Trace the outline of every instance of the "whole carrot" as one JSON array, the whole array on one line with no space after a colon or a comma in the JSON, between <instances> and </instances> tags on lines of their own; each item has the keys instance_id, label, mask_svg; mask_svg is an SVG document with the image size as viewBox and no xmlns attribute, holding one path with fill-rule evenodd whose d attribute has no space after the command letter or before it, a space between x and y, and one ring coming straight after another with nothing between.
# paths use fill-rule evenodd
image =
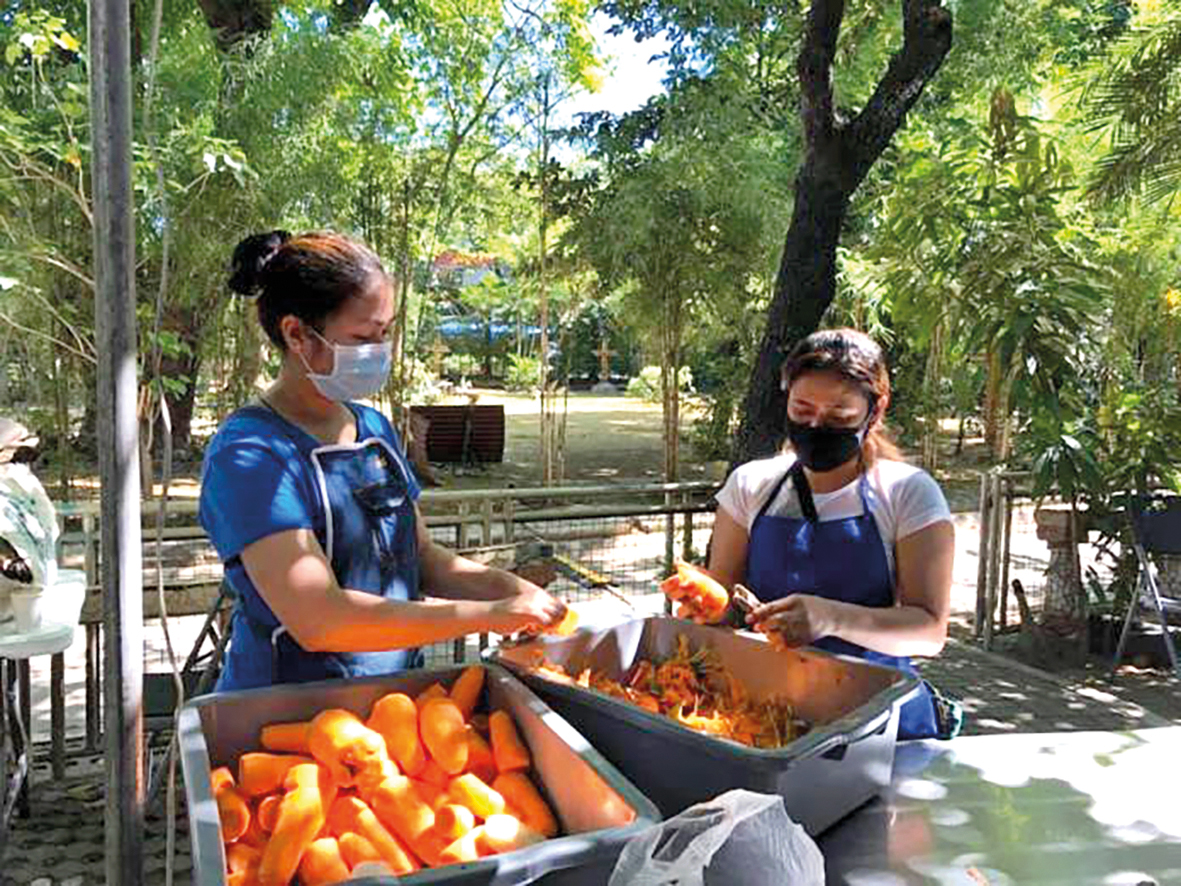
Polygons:
<instances>
[{"instance_id":1,"label":"whole carrot","mask_svg":"<svg viewBox=\"0 0 1181 886\"><path fill-rule=\"evenodd\" d=\"M468 747L465 735L466 726L463 715L458 706L449 698L430 699L422 708L420 714L420 733L424 744L435 762L449 775L455 775L463 771L467 763Z\"/></svg>"},{"instance_id":2,"label":"whole carrot","mask_svg":"<svg viewBox=\"0 0 1181 886\"><path fill-rule=\"evenodd\" d=\"M466 668L456 680L450 691L450 698L457 705L466 721L474 711L484 684L485 676L485 669L477 664Z\"/></svg>"},{"instance_id":3,"label":"whole carrot","mask_svg":"<svg viewBox=\"0 0 1181 886\"><path fill-rule=\"evenodd\" d=\"M374 704L366 725L384 738L390 756L396 761L402 772L412 777L419 775L426 763L426 756L419 737L418 708L413 699L403 693L392 693L381 698Z\"/></svg>"},{"instance_id":4,"label":"whole carrot","mask_svg":"<svg viewBox=\"0 0 1181 886\"><path fill-rule=\"evenodd\" d=\"M500 773L529 769L532 763L531 756L527 748L521 739L511 718L505 711L493 711L489 718L489 725L492 748L498 769Z\"/></svg>"}]
</instances>

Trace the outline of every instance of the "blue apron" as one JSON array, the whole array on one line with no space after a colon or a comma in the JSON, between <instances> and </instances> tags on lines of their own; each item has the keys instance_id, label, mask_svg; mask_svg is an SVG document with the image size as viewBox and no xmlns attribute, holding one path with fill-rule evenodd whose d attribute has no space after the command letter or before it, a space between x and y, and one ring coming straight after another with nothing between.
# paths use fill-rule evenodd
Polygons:
<instances>
[{"instance_id":1,"label":"blue apron","mask_svg":"<svg viewBox=\"0 0 1181 886\"><path fill-rule=\"evenodd\" d=\"M360 416L356 416L359 441L354 444L324 445L268 407L245 407L272 426L275 433L287 437L310 462L318 493L319 517L313 530L341 587L400 601L419 600L419 567L415 513L408 468L387 440L373 435L363 439ZM222 690L286 683L386 674L422 665L422 654L416 649L350 653L311 652L302 648L279 623L246 574L240 556L226 562L226 575L239 597L233 618L231 647L217 689Z\"/></svg>"},{"instance_id":2,"label":"blue apron","mask_svg":"<svg viewBox=\"0 0 1181 886\"><path fill-rule=\"evenodd\" d=\"M771 602L798 592L869 607L882 608L894 606L894 588L886 552L869 504L869 485L863 473L858 485L863 511L862 515L823 522L816 519L807 481L797 463L778 482L751 527L746 575L747 585L762 602ZM902 707L898 733L898 740L934 737L938 734L933 698L924 683L922 692ZM834 637L824 637L811 644L817 648L896 668L910 674L916 673L908 658L882 654ZM788 478L793 477L805 516L801 518L770 516L766 512Z\"/></svg>"}]
</instances>

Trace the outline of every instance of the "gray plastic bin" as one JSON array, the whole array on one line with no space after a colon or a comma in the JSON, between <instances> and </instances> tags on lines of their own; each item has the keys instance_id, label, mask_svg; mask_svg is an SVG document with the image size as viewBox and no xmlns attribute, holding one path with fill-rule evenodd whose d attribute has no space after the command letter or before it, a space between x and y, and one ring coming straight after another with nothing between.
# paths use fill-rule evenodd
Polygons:
<instances>
[{"instance_id":1,"label":"gray plastic bin","mask_svg":"<svg viewBox=\"0 0 1181 886\"><path fill-rule=\"evenodd\" d=\"M624 773L668 817L735 787L782 795L789 815L816 835L876 795L890 782L900 706L918 691L919 680L896 670L813 650L779 652L759 637L671 618L656 617L629 621L602 631L582 630L567 638L543 638L535 642L490 650L485 656L512 669ZM680 634L687 635L692 648L715 647L728 668L754 698L784 697L813 727L808 733L780 749L759 749L700 733L603 693L550 680L529 670L541 650L547 660L574 674L589 666L620 680L638 658L662 660L674 652Z\"/></svg>"},{"instance_id":2,"label":"gray plastic bin","mask_svg":"<svg viewBox=\"0 0 1181 886\"><path fill-rule=\"evenodd\" d=\"M491 706L509 711L533 756L535 779L559 818L564 836L518 851L473 862L430 869L395 879L398 884L549 884L605 884L625 841L660 819L654 806L576 731L512 675L494 665L486 665L485 696ZM206 696L187 703L180 713L180 742L191 836L195 885L216 886L224 883L225 858L216 804L211 794L211 768L229 764L244 752L259 749L259 729L268 723L308 720L325 708L342 707L366 717L374 701L390 692L418 693L436 681L450 682L462 671L460 667L416 671L370 679L283 686ZM394 883L391 878L367 878L357 883Z\"/></svg>"}]
</instances>

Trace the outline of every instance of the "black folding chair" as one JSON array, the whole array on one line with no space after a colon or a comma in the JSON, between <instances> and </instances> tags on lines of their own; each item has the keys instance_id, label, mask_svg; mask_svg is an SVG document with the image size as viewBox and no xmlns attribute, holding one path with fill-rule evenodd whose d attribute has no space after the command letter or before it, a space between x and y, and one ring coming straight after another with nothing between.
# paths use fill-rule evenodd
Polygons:
<instances>
[{"instance_id":1,"label":"black folding chair","mask_svg":"<svg viewBox=\"0 0 1181 886\"><path fill-rule=\"evenodd\" d=\"M1164 641L1174 673L1181 679L1181 669L1169 628L1169 614L1181 614L1181 599L1162 595L1157 576L1157 569L1152 560L1153 555L1181 556L1181 497L1130 498L1128 505L1128 513L1132 527L1133 543L1139 566L1136 584L1128 608L1113 664L1113 669L1120 663L1132 623L1142 607L1155 613L1160 624Z\"/></svg>"}]
</instances>

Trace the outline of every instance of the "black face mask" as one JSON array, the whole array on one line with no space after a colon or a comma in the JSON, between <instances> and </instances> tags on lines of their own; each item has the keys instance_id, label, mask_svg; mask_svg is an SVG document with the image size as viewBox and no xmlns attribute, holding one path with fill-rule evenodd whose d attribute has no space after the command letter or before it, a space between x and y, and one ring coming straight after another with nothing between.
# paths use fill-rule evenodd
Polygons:
<instances>
[{"instance_id":1,"label":"black face mask","mask_svg":"<svg viewBox=\"0 0 1181 886\"><path fill-rule=\"evenodd\" d=\"M806 467L817 472L829 471L846 463L859 453L864 435L864 427L840 428L825 426L810 426L787 419L787 437L799 461Z\"/></svg>"}]
</instances>

